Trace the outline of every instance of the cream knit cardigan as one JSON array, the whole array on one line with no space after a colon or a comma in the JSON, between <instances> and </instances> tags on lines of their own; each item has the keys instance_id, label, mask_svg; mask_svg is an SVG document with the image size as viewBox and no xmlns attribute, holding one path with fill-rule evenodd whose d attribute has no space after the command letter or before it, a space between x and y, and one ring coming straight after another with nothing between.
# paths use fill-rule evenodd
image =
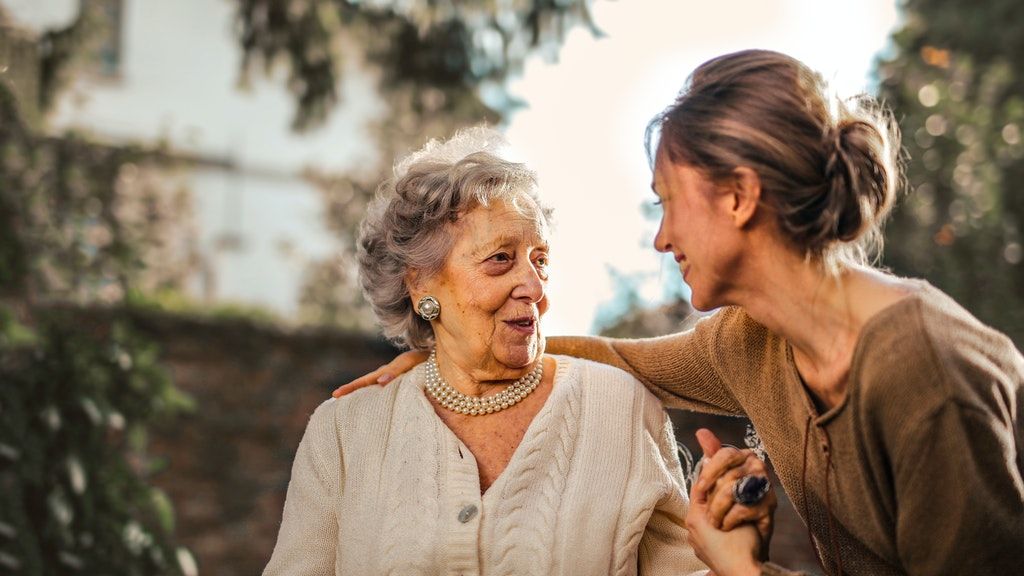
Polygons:
<instances>
[{"instance_id":1,"label":"cream knit cardigan","mask_svg":"<svg viewBox=\"0 0 1024 576\"><path fill-rule=\"evenodd\" d=\"M583 360L558 356L553 391L527 430L506 469L483 496L480 492L477 466L472 454L442 422L423 393L424 373L422 365L385 387L372 386L342 398L324 402L312 415L294 462L278 539L264 575L396 574L527 575L684 574L705 569L687 543L684 522L688 501L671 425L659 401L624 371Z\"/></svg>"}]
</instances>

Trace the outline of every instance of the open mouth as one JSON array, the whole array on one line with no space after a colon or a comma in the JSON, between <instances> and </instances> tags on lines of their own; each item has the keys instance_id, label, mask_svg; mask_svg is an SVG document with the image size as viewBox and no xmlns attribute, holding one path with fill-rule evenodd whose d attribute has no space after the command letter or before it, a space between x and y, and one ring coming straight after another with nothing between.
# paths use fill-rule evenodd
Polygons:
<instances>
[{"instance_id":1,"label":"open mouth","mask_svg":"<svg viewBox=\"0 0 1024 576\"><path fill-rule=\"evenodd\" d=\"M517 331L528 333L532 333L534 331L536 324L536 320L532 317L521 317L505 321L505 323Z\"/></svg>"}]
</instances>

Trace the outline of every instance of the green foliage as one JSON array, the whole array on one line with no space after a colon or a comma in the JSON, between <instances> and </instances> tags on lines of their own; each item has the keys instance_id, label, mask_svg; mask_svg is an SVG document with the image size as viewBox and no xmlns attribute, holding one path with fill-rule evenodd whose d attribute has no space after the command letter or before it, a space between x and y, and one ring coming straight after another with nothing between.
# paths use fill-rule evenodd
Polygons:
<instances>
[{"instance_id":1,"label":"green foliage","mask_svg":"<svg viewBox=\"0 0 1024 576\"><path fill-rule=\"evenodd\" d=\"M43 110L48 110L53 104L57 95L69 80L76 57L84 53L82 47L88 44L96 25L97 20L96 15L89 2L81 2L81 9L77 17L64 28L47 30L43 34L39 44L40 52L39 81L40 85L38 106Z\"/></svg>"},{"instance_id":2,"label":"green foliage","mask_svg":"<svg viewBox=\"0 0 1024 576\"><path fill-rule=\"evenodd\" d=\"M0 82L0 179L3 183L0 207L0 294L23 294L82 299L113 290L120 294L133 274L139 270L138 253L130 246L130 233L123 224L125 220L117 211L116 183L122 167L141 155L137 150L93 145L74 135L59 139L39 136L23 123L15 99L7 86Z\"/></svg>"},{"instance_id":3,"label":"green foliage","mask_svg":"<svg viewBox=\"0 0 1024 576\"><path fill-rule=\"evenodd\" d=\"M1024 38L1017 23L1024 22L1024 4L1010 0L999 0L981 5L963 0L910 0L905 3L905 26L893 36L897 55L878 64L882 97L894 108L904 133L904 144L910 156L906 171L909 194L887 228L886 264L899 274L924 277L950 294L982 320L1009 334L1019 346L1024 346L1024 198L1014 187L1024 180L1024 90Z\"/></svg>"},{"instance_id":4,"label":"green foliage","mask_svg":"<svg viewBox=\"0 0 1024 576\"><path fill-rule=\"evenodd\" d=\"M289 89L297 100L296 128L304 129L323 121L338 100L338 89L344 68L343 53L353 51L356 61L367 61L382 73L381 88L385 93L410 89L434 95L430 99L414 103L418 114L431 113L429 100L442 100L441 106L449 112L459 107L481 85L491 81L497 88L509 73L519 70L527 54L536 48L555 52L569 28L582 22L596 32L590 16L588 0L533 0L499 3L488 0L470 0L459 2L366 2L358 0L238 0L237 29L243 52L243 70L247 72L260 67L270 73L279 62L287 65Z\"/></svg>"},{"instance_id":5,"label":"green foliage","mask_svg":"<svg viewBox=\"0 0 1024 576\"><path fill-rule=\"evenodd\" d=\"M174 520L166 498L145 483L151 469L144 453L146 424L188 406L159 367L156 347L134 333L128 320L115 321L107 330L82 326L74 306L56 307L51 303L119 303L145 266L145 256L164 215L146 202L125 193L126 176L153 155L134 148L100 146L72 133L60 139L41 135L25 119L27 102L19 102L12 87L0 77L0 572L40 575L83 574L180 574L183 550L176 550L170 533ZM38 68L43 102L51 98L82 35L80 21L63 32L45 33Z\"/></svg>"},{"instance_id":6,"label":"green foliage","mask_svg":"<svg viewBox=\"0 0 1024 576\"><path fill-rule=\"evenodd\" d=\"M46 575L69 574L123 574L128 575L179 574L177 555L169 537L173 525L166 497L146 484L145 478L150 472L144 453L128 446L128 439L137 436L154 418L165 417L190 405L177 393L157 363L158 354L153 345L138 337L126 320L116 321L102 333L80 325L75 314L55 312L37 314L34 338L25 339L26 327L16 324L6 309L0 317L0 536L0 566L13 573Z\"/></svg>"},{"instance_id":7,"label":"green foliage","mask_svg":"<svg viewBox=\"0 0 1024 576\"><path fill-rule=\"evenodd\" d=\"M258 306L240 303L224 302L209 304L198 302L180 290L167 288L158 290L145 292L131 289L126 296L125 303L133 310L148 310L196 317L230 319L243 319L254 322L271 325L279 325L284 321L271 311Z\"/></svg>"}]
</instances>

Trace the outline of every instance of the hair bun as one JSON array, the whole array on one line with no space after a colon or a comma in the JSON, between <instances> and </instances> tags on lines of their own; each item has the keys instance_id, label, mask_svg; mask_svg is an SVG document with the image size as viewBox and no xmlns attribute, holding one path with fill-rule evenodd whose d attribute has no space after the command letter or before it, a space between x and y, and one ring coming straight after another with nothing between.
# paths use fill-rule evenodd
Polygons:
<instances>
[{"instance_id":1,"label":"hair bun","mask_svg":"<svg viewBox=\"0 0 1024 576\"><path fill-rule=\"evenodd\" d=\"M825 137L826 159L824 174L826 199L821 221L823 241L853 242L875 228L891 208L895 194L895 175L891 173L893 164L890 140L884 127L887 123L883 119L856 117L846 117L829 129Z\"/></svg>"},{"instance_id":2,"label":"hair bun","mask_svg":"<svg viewBox=\"0 0 1024 576\"><path fill-rule=\"evenodd\" d=\"M783 237L798 251L825 264L830 271L843 262L865 264L881 247L880 225L892 205L898 178L898 132L890 114L868 95L845 101L835 100L822 76L791 56L770 51L749 50L721 56L700 65L674 103L652 120L647 129L648 154L653 159L662 152L671 163L699 168L718 184L732 180L736 167L750 167L760 177L762 200L774 218ZM651 147L657 133L657 147Z\"/></svg>"}]
</instances>

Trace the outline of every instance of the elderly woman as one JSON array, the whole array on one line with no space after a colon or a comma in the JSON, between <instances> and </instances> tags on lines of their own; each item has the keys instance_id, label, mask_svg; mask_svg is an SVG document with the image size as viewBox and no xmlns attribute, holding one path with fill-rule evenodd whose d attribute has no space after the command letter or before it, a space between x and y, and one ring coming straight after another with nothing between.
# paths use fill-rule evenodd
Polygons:
<instances>
[{"instance_id":1,"label":"elderly woman","mask_svg":"<svg viewBox=\"0 0 1024 576\"><path fill-rule=\"evenodd\" d=\"M464 131L443 144L434 142L399 165L394 179L385 184L363 223L358 249L362 286L388 338L417 350L431 351L426 361L385 388L374 387L322 404L312 416L296 455L277 544L264 574L683 574L704 568L686 542L687 496L671 427L659 401L624 371L583 360L546 356L540 321L547 309L549 211L538 200L533 172L491 153L500 142L489 130Z\"/></svg>"}]
</instances>

